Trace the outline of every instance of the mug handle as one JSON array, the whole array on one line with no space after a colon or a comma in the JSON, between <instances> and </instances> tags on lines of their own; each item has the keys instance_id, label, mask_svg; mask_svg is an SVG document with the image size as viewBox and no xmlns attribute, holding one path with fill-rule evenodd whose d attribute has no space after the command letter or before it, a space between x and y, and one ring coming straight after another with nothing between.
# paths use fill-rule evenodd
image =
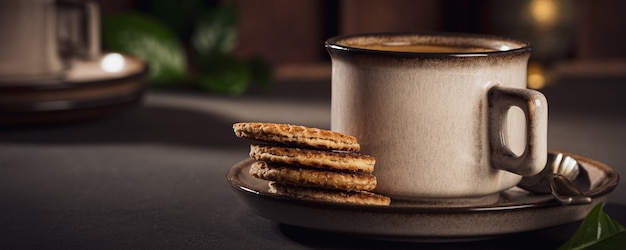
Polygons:
<instances>
[{"instance_id":1,"label":"mug handle","mask_svg":"<svg viewBox=\"0 0 626 250\"><path fill-rule=\"evenodd\" d=\"M59 40L65 46L62 46L63 52L67 57L76 56L86 60L92 60L97 58L100 54L100 13L98 3L92 0L85 0L81 1L73 0L57 0L57 12L60 22L58 25L59 33L58 31ZM80 24L85 25L80 28Z\"/></svg>"},{"instance_id":2,"label":"mug handle","mask_svg":"<svg viewBox=\"0 0 626 250\"><path fill-rule=\"evenodd\" d=\"M544 95L538 91L528 89L510 88L498 86L494 86L488 92L488 119L489 129L488 133L490 145L491 161L491 166L495 168L504 170L524 176L530 176L538 174L545 166L547 158L547 122L548 118L547 101ZM523 112L526 118L526 146L522 155L516 155L507 144L506 135L506 119L508 111L512 107L519 107Z\"/></svg>"}]
</instances>

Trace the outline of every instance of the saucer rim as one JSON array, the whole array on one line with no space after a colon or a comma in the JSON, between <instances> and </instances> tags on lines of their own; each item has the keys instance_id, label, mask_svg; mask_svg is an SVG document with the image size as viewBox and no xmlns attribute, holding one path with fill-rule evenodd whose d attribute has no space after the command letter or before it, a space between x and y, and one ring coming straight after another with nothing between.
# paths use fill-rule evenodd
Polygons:
<instances>
[{"instance_id":1,"label":"saucer rim","mask_svg":"<svg viewBox=\"0 0 626 250\"><path fill-rule=\"evenodd\" d=\"M492 206L476 206L456 207L395 205L385 206L358 205L305 200L291 198L269 193L265 190L257 190L252 186L242 182L237 176L245 168L255 160L249 159L243 160L232 166L227 175L227 179L241 203L254 213L261 216L277 222L307 228L379 238L420 240L425 239L468 239L498 236L547 228L577 221L583 218L592 207L599 203L604 203L619 183L619 173L604 163L586 157L559 151L550 150L550 152L560 152L568 155L581 162L584 168L595 168L601 171L604 175L598 186L583 192L592 198L592 203L585 205L563 205L548 195L542 195L541 199L530 204L520 204ZM575 211L576 217L556 219L558 222L532 226L523 227L518 230L513 229L507 230L485 230L470 234L453 231L437 234L415 233L417 232L387 233L373 232L366 229L352 230L345 230L346 226L331 225L322 227L288 219L278 217L260 207L259 202L266 203L271 203L270 205L310 209L330 213L334 211L345 214L354 213L355 218L364 214L384 216L413 216L417 217L432 216L472 216L481 214L498 217L514 216L518 213L548 211L569 209Z\"/></svg>"}]
</instances>

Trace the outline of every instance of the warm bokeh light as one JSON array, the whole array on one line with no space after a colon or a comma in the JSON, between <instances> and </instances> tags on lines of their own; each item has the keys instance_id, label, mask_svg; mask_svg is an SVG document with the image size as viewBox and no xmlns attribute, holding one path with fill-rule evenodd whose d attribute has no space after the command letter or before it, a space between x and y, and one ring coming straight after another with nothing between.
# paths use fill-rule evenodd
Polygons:
<instances>
[{"instance_id":1,"label":"warm bokeh light","mask_svg":"<svg viewBox=\"0 0 626 250\"><path fill-rule=\"evenodd\" d=\"M527 84L529 88L534 89L540 89L546 86L546 78L542 68L539 64L535 63L531 63L528 68L528 75Z\"/></svg>"},{"instance_id":2,"label":"warm bokeh light","mask_svg":"<svg viewBox=\"0 0 626 250\"><path fill-rule=\"evenodd\" d=\"M126 63L124 58L122 54L116 53L110 53L102 57L100 64L101 69L106 72L113 73L119 72L123 70L125 66Z\"/></svg>"},{"instance_id":3,"label":"warm bokeh light","mask_svg":"<svg viewBox=\"0 0 626 250\"><path fill-rule=\"evenodd\" d=\"M549 27L553 26L556 22L558 9L558 3L554 0L532 0L530 3L530 12L533 19L540 27Z\"/></svg>"}]
</instances>

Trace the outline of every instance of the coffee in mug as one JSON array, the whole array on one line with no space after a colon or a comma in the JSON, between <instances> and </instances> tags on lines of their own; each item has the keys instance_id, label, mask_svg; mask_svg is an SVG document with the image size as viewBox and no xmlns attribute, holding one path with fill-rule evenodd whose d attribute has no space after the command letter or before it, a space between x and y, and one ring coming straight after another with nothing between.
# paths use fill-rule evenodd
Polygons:
<instances>
[{"instance_id":1,"label":"coffee in mug","mask_svg":"<svg viewBox=\"0 0 626 250\"><path fill-rule=\"evenodd\" d=\"M363 44L355 44L355 48L359 48L371 50L387 51L404 52L431 53L458 53L491 52L496 50L489 48L478 47L452 46L447 45L423 44L419 44L401 43L403 42L396 43L392 43L388 42L388 43Z\"/></svg>"}]
</instances>

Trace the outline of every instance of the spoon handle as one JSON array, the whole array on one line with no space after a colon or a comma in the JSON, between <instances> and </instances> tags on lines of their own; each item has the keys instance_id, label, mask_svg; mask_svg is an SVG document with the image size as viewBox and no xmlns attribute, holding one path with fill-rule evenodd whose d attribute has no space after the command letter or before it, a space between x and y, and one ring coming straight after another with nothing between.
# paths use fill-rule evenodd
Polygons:
<instances>
[{"instance_id":1,"label":"spoon handle","mask_svg":"<svg viewBox=\"0 0 626 250\"><path fill-rule=\"evenodd\" d=\"M591 198L586 196L570 181L564 176L560 174L554 174L550 179L550 185L553 196L560 202L564 205L571 204L587 204L591 203Z\"/></svg>"}]
</instances>

